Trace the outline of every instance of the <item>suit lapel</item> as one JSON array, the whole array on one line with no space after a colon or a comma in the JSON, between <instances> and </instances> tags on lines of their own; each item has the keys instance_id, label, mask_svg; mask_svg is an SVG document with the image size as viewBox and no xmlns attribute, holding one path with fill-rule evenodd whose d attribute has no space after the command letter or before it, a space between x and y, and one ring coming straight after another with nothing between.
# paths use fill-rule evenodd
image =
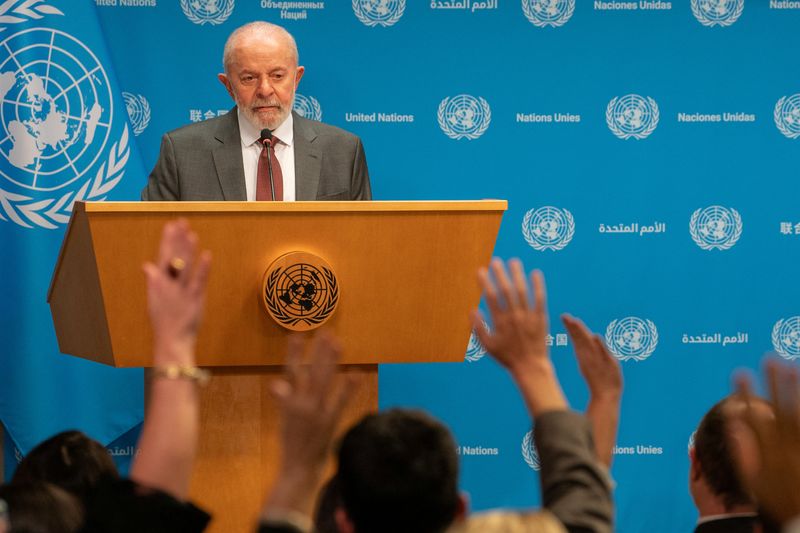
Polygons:
<instances>
[{"instance_id":1,"label":"suit lapel","mask_svg":"<svg viewBox=\"0 0 800 533\"><path fill-rule=\"evenodd\" d=\"M231 201L247 201L244 177L241 142L238 123L237 108L233 107L220 122L214 137L219 141L219 145L213 150L213 158L224 200Z\"/></svg>"},{"instance_id":2,"label":"suit lapel","mask_svg":"<svg viewBox=\"0 0 800 533\"><path fill-rule=\"evenodd\" d=\"M294 144L296 200L301 201L316 200L320 176L322 155L320 150L314 142L317 136L312 123L293 112L294 128Z\"/></svg>"}]
</instances>

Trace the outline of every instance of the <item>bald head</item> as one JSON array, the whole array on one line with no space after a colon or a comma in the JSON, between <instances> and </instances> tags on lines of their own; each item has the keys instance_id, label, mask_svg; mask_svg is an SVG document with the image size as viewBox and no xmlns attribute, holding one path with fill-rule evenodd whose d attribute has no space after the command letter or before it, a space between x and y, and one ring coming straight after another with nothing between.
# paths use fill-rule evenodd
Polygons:
<instances>
[{"instance_id":1,"label":"bald head","mask_svg":"<svg viewBox=\"0 0 800 533\"><path fill-rule=\"evenodd\" d=\"M235 55L238 49L253 46L260 42L271 41L282 45L293 60L295 68L299 63L299 55L296 43L292 35L286 30L280 26L262 21L257 21L243 25L232 32L225 43L223 54L223 67L226 75L230 75L232 67L236 60Z\"/></svg>"}]
</instances>

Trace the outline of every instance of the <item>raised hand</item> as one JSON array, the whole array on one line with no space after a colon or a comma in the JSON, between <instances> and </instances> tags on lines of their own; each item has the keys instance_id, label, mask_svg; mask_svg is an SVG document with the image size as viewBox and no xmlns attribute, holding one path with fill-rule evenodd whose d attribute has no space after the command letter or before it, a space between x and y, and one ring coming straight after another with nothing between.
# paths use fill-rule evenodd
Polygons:
<instances>
[{"instance_id":1,"label":"raised hand","mask_svg":"<svg viewBox=\"0 0 800 533\"><path fill-rule=\"evenodd\" d=\"M596 453L599 460L608 467L611 465L619 421L620 404L623 385L622 373L619 361L609 353L602 338L589 330L582 321L565 313L561 318L573 343L575 353L581 373L587 383L590 393L589 403L586 410L586 415L593 427Z\"/></svg>"},{"instance_id":2,"label":"raised hand","mask_svg":"<svg viewBox=\"0 0 800 533\"><path fill-rule=\"evenodd\" d=\"M320 332L310 342L308 363L304 363L305 340L299 336L290 337L286 369L284 378L273 383L271 390L279 405L282 426L281 437L282 462L278 477L262 513L262 521L275 520L289 513L298 513L303 516L311 517L314 501L324 473L324 467L333 443L334 433L340 421L345 406L352 396L354 383L349 379L337 386L337 364L342 350L338 342L330 333Z\"/></svg>"},{"instance_id":3,"label":"raised hand","mask_svg":"<svg viewBox=\"0 0 800 533\"><path fill-rule=\"evenodd\" d=\"M190 230L188 223L184 218L174 222L167 223L164 227L157 263L147 262L143 267L146 276L148 307L156 345L167 343L188 343L192 348L202 316L211 257L210 252L205 251L198 255L198 236ZM178 364L192 364L194 361L154 361L157 365L173 363ZM158 351L155 353L167 356L176 355L176 350ZM186 355L185 350L180 350L181 355Z\"/></svg>"},{"instance_id":4,"label":"raised hand","mask_svg":"<svg viewBox=\"0 0 800 533\"><path fill-rule=\"evenodd\" d=\"M754 494L759 505L775 520L784 525L792 519L800 515L800 381L797 368L773 360L765 364L770 393L770 402L775 418L756 413L755 398L749 378L742 376L737 377L736 385L737 391L746 402L745 414L737 419L753 432L757 446L757 472L747 471L746 458L736 455L741 480Z\"/></svg>"},{"instance_id":5,"label":"raised hand","mask_svg":"<svg viewBox=\"0 0 800 533\"><path fill-rule=\"evenodd\" d=\"M496 259L490 264L491 274L484 267L478 271L479 284L482 288L493 326L491 332L485 327L482 314L476 309L472 314L473 327L481 343L494 358L509 370L520 388L533 417L549 410L566 409L567 403L556 377L546 345L546 337L548 333L548 320L545 285L542 273L538 271L532 272L533 302L529 296L529 288L522 264L518 259L509 261L510 277L502 260Z\"/></svg>"}]
</instances>

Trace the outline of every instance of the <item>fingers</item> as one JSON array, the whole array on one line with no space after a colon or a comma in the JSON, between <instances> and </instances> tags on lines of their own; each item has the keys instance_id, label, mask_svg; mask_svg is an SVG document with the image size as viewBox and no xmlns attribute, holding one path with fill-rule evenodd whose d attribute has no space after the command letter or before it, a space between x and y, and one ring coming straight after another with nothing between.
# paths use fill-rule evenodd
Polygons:
<instances>
[{"instance_id":1,"label":"fingers","mask_svg":"<svg viewBox=\"0 0 800 533\"><path fill-rule=\"evenodd\" d=\"M519 303L522 307L527 308L531 307L528 295L528 287L524 269L521 261L517 259L512 259L509 262L515 297L515 301Z\"/></svg>"},{"instance_id":2,"label":"fingers","mask_svg":"<svg viewBox=\"0 0 800 533\"><path fill-rule=\"evenodd\" d=\"M582 321L568 314L563 314L561 318L569 336L573 341L577 355L582 355L580 352L593 346L591 345L592 334Z\"/></svg>"},{"instance_id":3,"label":"fingers","mask_svg":"<svg viewBox=\"0 0 800 533\"><path fill-rule=\"evenodd\" d=\"M191 274L190 278L187 283L189 290L195 294L204 292L206 287L211 264L211 253L206 250L201 253L196 265Z\"/></svg>"},{"instance_id":4,"label":"fingers","mask_svg":"<svg viewBox=\"0 0 800 533\"><path fill-rule=\"evenodd\" d=\"M320 331L313 339L311 343L311 357L309 371L309 385L313 393L318 395L317 399L319 403L323 403L333 385L338 361L341 350L339 343L326 331Z\"/></svg>"},{"instance_id":5,"label":"fingers","mask_svg":"<svg viewBox=\"0 0 800 533\"><path fill-rule=\"evenodd\" d=\"M512 288L512 285L508 276L505 265L501 259L493 259L490 265L490 268L496 284L502 297L502 301L498 304L506 309L514 308L518 303L516 295Z\"/></svg>"},{"instance_id":6,"label":"fingers","mask_svg":"<svg viewBox=\"0 0 800 533\"><path fill-rule=\"evenodd\" d=\"M498 316L502 311L498 294L486 268L480 268L478 272L478 278L479 284L484 294L484 299L491 315L494 317Z\"/></svg>"},{"instance_id":7,"label":"fingers","mask_svg":"<svg viewBox=\"0 0 800 533\"><path fill-rule=\"evenodd\" d=\"M547 313L547 301L545 283L543 273L539 270L534 270L531 275L531 280L534 293L535 310L546 315Z\"/></svg>"}]
</instances>

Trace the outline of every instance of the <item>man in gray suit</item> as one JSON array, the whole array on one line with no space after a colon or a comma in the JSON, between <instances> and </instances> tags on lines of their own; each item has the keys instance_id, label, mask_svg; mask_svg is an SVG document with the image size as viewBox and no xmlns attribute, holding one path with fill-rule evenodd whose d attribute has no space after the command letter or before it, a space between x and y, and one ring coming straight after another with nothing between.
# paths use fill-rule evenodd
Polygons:
<instances>
[{"instance_id":1,"label":"man in gray suit","mask_svg":"<svg viewBox=\"0 0 800 533\"><path fill-rule=\"evenodd\" d=\"M237 105L226 115L178 129L164 135L158 160L141 195L142 200L303 200L371 200L371 189L364 151L359 137L338 128L306 119L291 111L296 90L305 68L298 65L298 51L293 37L282 27L264 22L254 22L238 28L228 38L223 55L224 71L219 78ZM274 182L267 181L267 150L272 160ZM272 143L265 143L265 129L274 136Z\"/></svg>"}]
</instances>

